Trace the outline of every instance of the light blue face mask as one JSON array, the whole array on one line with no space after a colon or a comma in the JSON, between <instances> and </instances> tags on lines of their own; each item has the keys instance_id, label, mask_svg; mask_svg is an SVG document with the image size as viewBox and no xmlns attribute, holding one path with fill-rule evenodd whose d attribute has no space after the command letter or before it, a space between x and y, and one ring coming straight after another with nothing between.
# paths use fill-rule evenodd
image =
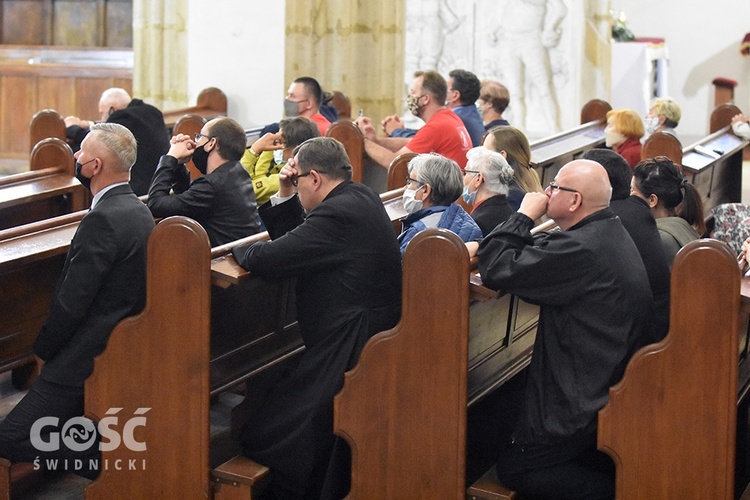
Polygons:
<instances>
[{"instance_id":1,"label":"light blue face mask","mask_svg":"<svg viewBox=\"0 0 750 500\"><path fill-rule=\"evenodd\" d=\"M477 191L471 192L469 192L469 186L464 186L462 196L464 202L471 206L473 206L475 202L477 193Z\"/></svg>"},{"instance_id":2,"label":"light blue face mask","mask_svg":"<svg viewBox=\"0 0 750 500\"><path fill-rule=\"evenodd\" d=\"M278 149L280 150L275 150L273 151L273 155L274 163L277 165L281 164L285 161L283 160L284 150L282 149Z\"/></svg>"}]
</instances>

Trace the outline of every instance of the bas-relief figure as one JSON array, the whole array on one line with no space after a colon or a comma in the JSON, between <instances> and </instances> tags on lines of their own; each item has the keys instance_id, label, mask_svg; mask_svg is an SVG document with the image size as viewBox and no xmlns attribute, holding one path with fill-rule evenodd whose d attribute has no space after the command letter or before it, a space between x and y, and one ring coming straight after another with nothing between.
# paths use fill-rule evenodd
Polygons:
<instances>
[{"instance_id":1,"label":"bas-relief figure","mask_svg":"<svg viewBox=\"0 0 750 500\"><path fill-rule=\"evenodd\" d=\"M564 0L475 0L471 2L444 0L408 0L407 5L406 62L405 73L407 81L418 69L436 69L446 76L451 69L462 68L472 70L482 79L491 79L503 82L511 92L511 103L508 112L512 124L524 130L534 138L560 131L560 103L565 97L565 89L569 80L568 69L570 54L564 43L569 25L565 20L569 10Z\"/></svg>"}]
</instances>

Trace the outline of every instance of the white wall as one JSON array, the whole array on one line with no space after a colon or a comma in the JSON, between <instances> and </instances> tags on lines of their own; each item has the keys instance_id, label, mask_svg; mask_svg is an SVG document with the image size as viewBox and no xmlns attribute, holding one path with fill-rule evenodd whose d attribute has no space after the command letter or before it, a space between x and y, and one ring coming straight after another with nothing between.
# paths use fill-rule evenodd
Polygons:
<instances>
[{"instance_id":1,"label":"white wall","mask_svg":"<svg viewBox=\"0 0 750 500\"><path fill-rule=\"evenodd\" d=\"M735 104L746 113L750 113L750 58L741 56L739 52L739 46L746 32L750 30L750 2L746 0L715 0L708 2L704 0L611 0L612 8L616 13L623 9L627 17L627 24L637 37L661 37L666 39L669 52L668 92L681 106L683 116L677 131L684 145L687 139L693 139L705 135L708 131L710 113L713 108L713 88L711 81L718 76L736 80L740 83L735 89Z\"/></svg>"},{"instance_id":2,"label":"white wall","mask_svg":"<svg viewBox=\"0 0 750 500\"><path fill-rule=\"evenodd\" d=\"M228 100L228 115L245 127L268 124L279 120L283 113L283 100L288 86L284 81L284 59L285 55L284 34L285 1L239 0L188 0L188 87L189 99L192 104L202 89L211 86L218 87L226 93Z\"/></svg>"}]
</instances>

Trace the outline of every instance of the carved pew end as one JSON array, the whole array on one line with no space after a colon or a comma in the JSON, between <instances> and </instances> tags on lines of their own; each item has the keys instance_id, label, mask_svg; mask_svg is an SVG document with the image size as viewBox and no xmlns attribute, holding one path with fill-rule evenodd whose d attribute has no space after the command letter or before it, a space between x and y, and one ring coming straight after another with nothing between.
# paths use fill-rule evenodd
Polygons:
<instances>
[{"instance_id":1,"label":"carved pew end","mask_svg":"<svg viewBox=\"0 0 750 500\"><path fill-rule=\"evenodd\" d=\"M263 484L269 473L268 467L259 464L243 456L238 455L214 469L211 473L213 496L214 500L247 500L252 499L254 490Z\"/></svg>"},{"instance_id":2,"label":"carved pew end","mask_svg":"<svg viewBox=\"0 0 750 500\"><path fill-rule=\"evenodd\" d=\"M498 481L495 469L494 467L487 472L471 486L467 490L467 497L472 500L514 500L518 498L515 492L510 490L505 487Z\"/></svg>"},{"instance_id":3,"label":"carved pew end","mask_svg":"<svg viewBox=\"0 0 750 500\"><path fill-rule=\"evenodd\" d=\"M21 462L13 464L7 459L0 458L0 500L9 500L12 498L20 498L51 480L51 476L44 475L43 471L39 469L35 469L32 463Z\"/></svg>"}]
</instances>

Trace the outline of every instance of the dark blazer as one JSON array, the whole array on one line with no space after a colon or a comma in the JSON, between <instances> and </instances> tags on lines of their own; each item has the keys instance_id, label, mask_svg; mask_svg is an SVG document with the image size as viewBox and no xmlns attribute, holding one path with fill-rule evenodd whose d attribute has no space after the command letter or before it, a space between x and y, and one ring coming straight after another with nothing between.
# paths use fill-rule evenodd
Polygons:
<instances>
[{"instance_id":1,"label":"dark blazer","mask_svg":"<svg viewBox=\"0 0 750 500\"><path fill-rule=\"evenodd\" d=\"M146 292L146 252L148 238L154 226L154 220L147 208L134 194L128 185L120 185L106 192L91 211L82 219L71 243L51 306L49 316L36 341L34 348L36 354L46 362L39 376L45 380L63 385L83 387L85 379L92 373L94 357L104 350L112 330L121 319L138 313L144 307Z\"/></svg>"},{"instance_id":2,"label":"dark blazer","mask_svg":"<svg viewBox=\"0 0 750 500\"><path fill-rule=\"evenodd\" d=\"M670 270L655 220L646 202L637 196L632 195L624 199L611 201L610 206L612 210L619 218L634 242L640 254L647 272L654 301L654 320L650 324L648 336L645 340L650 343L659 341L665 336L669 328L670 294Z\"/></svg>"},{"instance_id":3,"label":"dark blazer","mask_svg":"<svg viewBox=\"0 0 750 500\"><path fill-rule=\"evenodd\" d=\"M210 173L195 179L191 184L188 170L173 157L165 154L160 160L149 191L148 206L154 217L161 218L176 215L188 216L201 224L208 234L212 247L222 245L260 232L260 222L251 177L238 161L228 161ZM173 188L175 195L169 195Z\"/></svg>"},{"instance_id":4,"label":"dark blazer","mask_svg":"<svg viewBox=\"0 0 750 500\"><path fill-rule=\"evenodd\" d=\"M506 221L515 210L510 206L506 195L496 195L487 199L475 206L471 213L472 217L479 226L482 232L483 236L487 236L496 226Z\"/></svg>"},{"instance_id":5,"label":"dark blazer","mask_svg":"<svg viewBox=\"0 0 750 500\"><path fill-rule=\"evenodd\" d=\"M401 257L392 226L378 195L367 186L347 180L338 185L306 218L297 197L273 207L270 202L261 207L261 214L273 240L234 250L235 259L254 275L270 279L296 276L296 304L299 323L306 349L297 367L272 390L257 413L242 427L241 436L244 453L272 468L277 476L286 479L286 486L301 493L319 488L333 445L332 399L342 386L345 371L354 366L367 339L375 333L393 327L400 318L401 276Z\"/></svg>"},{"instance_id":6,"label":"dark blazer","mask_svg":"<svg viewBox=\"0 0 750 500\"><path fill-rule=\"evenodd\" d=\"M168 152L170 145L168 132L165 126L162 112L157 108L138 99L133 99L125 109L115 111L106 119L107 123L116 123L124 126L132 132L137 142L137 159L131 170L130 184L136 196L147 195L155 169L160 157ZM83 139L90 130L76 126L71 126L66 128L66 134L74 151L78 150Z\"/></svg>"}]
</instances>

